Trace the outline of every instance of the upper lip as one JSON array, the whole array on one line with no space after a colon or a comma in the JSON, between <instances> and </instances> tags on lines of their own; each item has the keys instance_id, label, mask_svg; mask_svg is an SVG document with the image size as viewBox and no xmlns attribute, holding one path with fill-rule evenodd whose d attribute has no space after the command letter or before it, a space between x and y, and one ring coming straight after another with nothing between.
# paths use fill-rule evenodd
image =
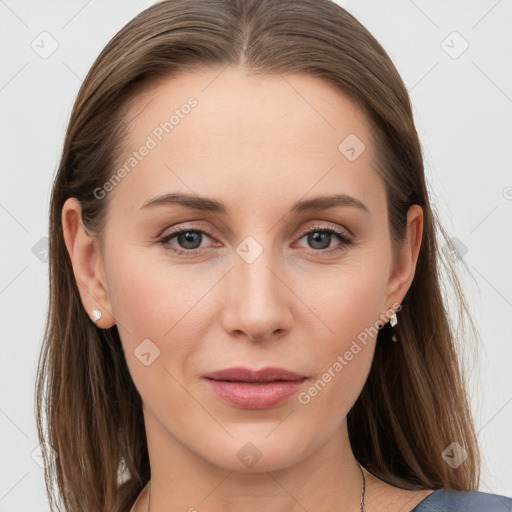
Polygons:
<instances>
[{"instance_id":1,"label":"upper lip","mask_svg":"<svg viewBox=\"0 0 512 512\"><path fill-rule=\"evenodd\" d=\"M268 367L257 370L241 367L233 367L205 374L203 377L215 380L250 382L271 382L281 380L291 381L304 379L306 377L291 371L276 367Z\"/></svg>"}]
</instances>

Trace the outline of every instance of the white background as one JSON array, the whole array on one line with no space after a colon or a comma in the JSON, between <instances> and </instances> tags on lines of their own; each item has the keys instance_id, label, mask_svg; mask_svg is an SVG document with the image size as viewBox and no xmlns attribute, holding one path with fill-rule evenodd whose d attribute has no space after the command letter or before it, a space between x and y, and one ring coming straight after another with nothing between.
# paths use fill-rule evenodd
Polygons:
<instances>
[{"instance_id":1,"label":"white background","mask_svg":"<svg viewBox=\"0 0 512 512\"><path fill-rule=\"evenodd\" d=\"M460 239L467 248L464 258L475 280L464 279L473 315L482 335L469 387L484 462L480 490L512 496L512 340L510 322L512 315L512 69L511 0L438 1L414 0L353 0L339 3L357 17L386 48L408 87L422 144L430 189L448 233ZM35 369L44 327L48 293L48 264L35 255L33 249L47 233L49 200L52 181L57 168L66 125L76 93L94 59L114 33L151 2L147 1L31 1L0 0L0 155L1 159L0 218L2 249L0 253L0 512L47 512L42 468L30 456L38 445L33 408ZM46 30L59 44L55 52L44 60L30 46ZM470 45L464 53L453 59L464 47Z\"/></svg>"}]
</instances>

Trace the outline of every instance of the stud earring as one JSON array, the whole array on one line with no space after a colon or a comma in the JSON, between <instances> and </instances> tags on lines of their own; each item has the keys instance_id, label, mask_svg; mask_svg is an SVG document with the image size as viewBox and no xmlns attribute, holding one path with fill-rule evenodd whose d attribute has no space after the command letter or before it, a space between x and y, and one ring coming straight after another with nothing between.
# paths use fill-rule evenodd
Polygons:
<instances>
[{"instance_id":1,"label":"stud earring","mask_svg":"<svg viewBox=\"0 0 512 512\"><path fill-rule=\"evenodd\" d=\"M100 310L95 308L95 309L92 310L92 314L93 316L92 321L95 323L100 319L102 314Z\"/></svg>"},{"instance_id":2,"label":"stud earring","mask_svg":"<svg viewBox=\"0 0 512 512\"><path fill-rule=\"evenodd\" d=\"M397 326L397 318L396 313L393 313L390 317L390 323L391 327L394 327L396 324ZM393 334L391 338L393 342L397 342L398 340L396 334Z\"/></svg>"}]
</instances>

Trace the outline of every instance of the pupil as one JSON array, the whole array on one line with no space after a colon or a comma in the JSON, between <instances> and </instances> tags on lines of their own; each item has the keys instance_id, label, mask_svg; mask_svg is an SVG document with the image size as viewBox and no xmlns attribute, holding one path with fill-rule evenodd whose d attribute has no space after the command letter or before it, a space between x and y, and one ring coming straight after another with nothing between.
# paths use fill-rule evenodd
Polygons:
<instances>
[{"instance_id":1,"label":"pupil","mask_svg":"<svg viewBox=\"0 0 512 512\"><path fill-rule=\"evenodd\" d=\"M198 248L200 246L200 241L199 237L200 235L199 233L191 232L185 232L179 236L184 238L179 243L184 242L184 244L185 248L192 249ZM199 243L194 244L194 239L195 237L195 242L199 242ZM189 245L192 244L192 246Z\"/></svg>"},{"instance_id":2,"label":"pupil","mask_svg":"<svg viewBox=\"0 0 512 512\"><path fill-rule=\"evenodd\" d=\"M312 244L313 248L320 249L325 248L329 246L330 238L329 240L330 234L330 233L313 232L309 234L310 240L309 240L311 244ZM328 242L326 244L322 242L322 238L324 238L324 242ZM320 244L320 246L317 245Z\"/></svg>"}]
</instances>

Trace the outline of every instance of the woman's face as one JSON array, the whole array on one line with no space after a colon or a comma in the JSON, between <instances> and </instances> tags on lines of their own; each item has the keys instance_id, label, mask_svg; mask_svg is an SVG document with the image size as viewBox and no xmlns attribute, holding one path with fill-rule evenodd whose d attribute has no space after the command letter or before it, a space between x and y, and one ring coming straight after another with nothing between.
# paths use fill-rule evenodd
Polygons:
<instances>
[{"instance_id":1,"label":"woman's face","mask_svg":"<svg viewBox=\"0 0 512 512\"><path fill-rule=\"evenodd\" d=\"M90 287L99 302L90 306L113 312L131 375L143 400L148 442L171 447L176 456L193 455L218 466L233 470L286 468L343 439L346 415L360 393L369 372L379 323L385 323L403 298L412 280L421 230L421 210L412 208L409 217L410 244L397 254L397 267L393 266L384 184L376 171L367 121L355 105L324 81L305 75L250 76L238 67L183 74L160 84L135 99L127 116L129 132L112 181L95 194L109 202L106 227L102 237L99 281L106 292ZM264 384L213 382L204 375L235 367L257 370L268 367L282 368L303 377L293 382ZM173 194L176 201L153 201ZM97 327L109 326L106 314Z\"/></svg>"}]
</instances>

